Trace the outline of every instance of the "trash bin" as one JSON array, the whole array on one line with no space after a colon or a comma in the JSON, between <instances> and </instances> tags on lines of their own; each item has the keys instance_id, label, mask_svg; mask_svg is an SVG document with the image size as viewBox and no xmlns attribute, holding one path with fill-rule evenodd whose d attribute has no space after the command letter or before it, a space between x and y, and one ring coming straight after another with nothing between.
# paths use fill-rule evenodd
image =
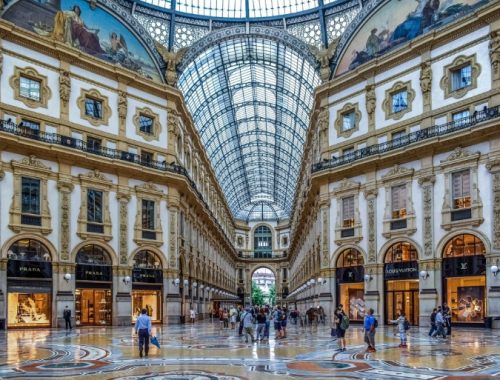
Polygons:
<instances>
[{"instance_id":1,"label":"trash bin","mask_svg":"<svg viewBox=\"0 0 500 380\"><path fill-rule=\"evenodd\" d=\"M490 330L493 326L493 317L487 317L485 320L485 326L486 328L490 328Z\"/></svg>"}]
</instances>

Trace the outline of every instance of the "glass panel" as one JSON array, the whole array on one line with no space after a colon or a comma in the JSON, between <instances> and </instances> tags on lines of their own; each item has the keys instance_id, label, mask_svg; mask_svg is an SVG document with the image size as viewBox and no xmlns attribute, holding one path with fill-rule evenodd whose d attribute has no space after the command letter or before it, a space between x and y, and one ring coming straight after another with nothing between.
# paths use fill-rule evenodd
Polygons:
<instances>
[{"instance_id":1,"label":"glass panel","mask_svg":"<svg viewBox=\"0 0 500 380\"><path fill-rule=\"evenodd\" d=\"M407 199L406 190L406 185L398 185L400 186L395 186L391 188L392 202L392 218L397 219L406 218L406 203Z\"/></svg>"},{"instance_id":2,"label":"glass panel","mask_svg":"<svg viewBox=\"0 0 500 380\"><path fill-rule=\"evenodd\" d=\"M400 91L392 95L392 113L397 113L406 109L407 107L407 95L408 95L406 90L402 91Z\"/></svg>"},{"instance_id":3,"label":"glass panel","mask_svg":"<svg viewBox=\"0 0 500 380\"><path fill-rule=\"evenodd\" d=\"M342 201L343 228L349 228L354 226L354 196L350 196L352 197L343 198Z\"/></svg>"},{"instance_id":4,"label":"glass panel","mask_svg":"<svg viewBox=\"0 0 500 380\"><path fill-rule=\"evenodd\" d=\"M454 209L469 208L471 207L470 187L471 187L470 178L470 170L468 169L453 173L452 174L452 201Z\"/></svg>"},{"instance_id":5,"label":"glass panel","mask_svg":"<svg viewBox=\"0 0 500 380\"><path fill-rule=\"evenodd\" d=\"M147 313L151 318L152 322L161 323L162 296L162 292L159 290L132 290L132 301L133 307L132 322L135 323L143 308L146 309Z\"/></svg>"},{"instance_id":6,"label":"glass panel","mask_svg":"<svg viewBox=\"0 0 500 380\"><path fill-rule=\"evenodd\" d=\"M470 234L462 234L457 236L456 236L448 242L444 248L443 257L459 257L463 256L484 255L485 253L485 247L481 240L475 236Z\"/></svg>"},{"instance_id":7,"label":"glass panel","mask_svg":"<svg viewBox=\"0 0 500 380\"><path fill-rule=\"evenodd\" d=\"M29 239L21 239L12 244L7 253L7 258L14 260L41 261L51 261L51 256L48 250L44 245L39 242L35 240Z\"/></svg>"},{"instance_id":8,"label":"glass panel","mask_svg":"<svg viewBox=\"0 0 500 380\"><path fill-rule=\"evenodd\" d=\"M363 257L361 253L355 249L350 248L345 250L340 254L340 255L337 261L337 268L357 266L361 266L364 265L364 261Z\"/></svg>"},{"instance_id":9,"label":"glass panel","mask_svg":"<svg viewBox=\"0 0 500 380\"><path fill-rule=\"evenodd\" d=\"M141 250L134 256L133 265L134 268L153 269L157 269L161 268L161 261L156 254L150 251L146 250Z\"/></svg>"},{"instance_id":10,"label":"glass panel","mask_svg":"<svg viewBox=\"0 0 500 380\"><path fill-rule=\"evenodd\" d=\"M410 261L417 261L417 253L416 249L412 244L405 242L400 242L402 243L397 243L391 246L387 251L385 258L385 263L401 262Z\"/></svg>"},{"instance_id":11,"label":"glass panel","mask_svg":"<svg viewBox=\"0 0 500 380\"><path fill-rule=\"evenodd\" d=\"M87 97L86 99L85 97L85 114L94 118L98 119L102 119L102 102L99 100Z\"/></svg>"},{"instance_id":12,"label":"glass panel","mask_svg":"<svg viewBox=\"0 0 500 380\"><path fill-rule=\"evenodd\" d=\"M19 126L21 128L22 132L26 134L38 136L40 131L40 123L28 120L23 119Z\"/></svg>"},{"instance_id":13,"label":"glass panel","mask_svg":"<svg viewBox=\"0 0 500 380\"><path fill-rule=\"evenodd\" d=\"M52 304L50 300L51 298L49 293L12 293L8 292L8 313L7 320L8 327L27 327L50 326L51 312Z\"/></svg>"},{"instance_id":14,"label":"glass panel","mask_svg":"<svg viewBox=\"0 0 500 380\"><path fill-rule=\"evenodd\" d=\"M386 321L395 320L400 314L403 310L411 325L418 325L419 319L419 306L418 297L419 285L418 280L406 280L402 281L386 281Z\"/></svg>"},{"instance_id":15,"label":"glass panel","mask_svg":"<svg viewBox=\"0 0 500 380\"><path fill-rule=\"evenodd\" d=\"M77 254L76 259L76 263L80 264L97 265L111 265L111 261L108 254L104 249L99 246L91 244L92 245L87 245L81 248Z\"/></svg>"},{"instance_id":16,"label":"glass panel","mask_svg":"<svg viewBox=\"0 0 500 380\"><path fill-rule=\"evenodd\" d=\"M20 96L31 99L37 101L41 101L41 85L40 81L22 76L21 75L19 84Z\"/></svg>"},{"instance_id":17,"label":"glass panel","mask_svg":"<svg viewBox=\"0 0 500 380\"><path fill-rule=\"evenodd\" d=\"M24 213L31 214L40 215L40 180L26 177L22 177L22 208L21 212Z\"/></svg>"},{"instance_id":18,"label":"glass panel","mask_svg":"<svg viewBox=\"0 0 500 380\"><path fill-rule=\"evenodd\" d=\"M111 295L111 290L105 289L75 289L75 315L76 325L111 325L111 312L112 308Z\"/></svg>"},{"instance_id":19,"label":"glass panel","mask_svg":"<svg viewBox=\"0 0 500 380\"><path fill-rule=\"evenodd\" d=\"M451 310L452 316L452 322L465 323L484 323L484 319L486 314L485 282L486 282L485 276L468 276L466 277L450 278L446 279L447 296L447 302Z\"/></svg>"},{"instance_id":20,"label":"glass panel","mask_svg":"<svg viewBox=\"0 0 500 380\"><path fill-rule=\"evenodd\" d=\"M139 117L140 131L147 134L152 134L153 132L153 127L154 119L150 117L144 115L140 115Z\"/></svg>"},{"instance_id":21,"label":"glass panel","mask_svg":"<svg viewBox=\"0 0 500 380\"><path fill-rule=\"evenodd\" d=\"M344 310L348 312L349 318L352 321L363 321L365 314L364 286L363 283L351 283L347 284L339 284L339 298L340 304L344 305Z\"/></svg>"},{"instance_id":22,"label":"glass panel","mask_svg":"<svg viewBox=\"0 0 500 380\"><path fill-rule=\"evenodd\" d=\"M87 194L87 221L89 222L102 223L102 210L103 192L91 189L88 189Z\"/></svg>"},{"instance_id":23,"label":"glass panel","mask_svg":"<svg viewBox=\"0 0 500 380\"><path fill-rule=\"evenodd\" d=\"M87 137L87 149L93 151L99 151L101 148L102 144L102 140L100 139L95 138L91 137Z\"/></svg>"},{"instance_id":24,"label":"glass panel","mask_svg":"<svg viewBox=\"0 0 500 380\"><path fill-rule=\"evenodd\" d=\"M472 83L472 69L470 65L466 65L466 66L453 70L451 74L452 78L452 91L458 90L470 86Z\"/></svg>"},{"instance_id":25,"label":"glass panel","mask_svg":"<svg viewBox=\"0 0 500 380\"><path fill-rule=\"evenodd\" d=\"M155 202L150 200L142 200L142 228L148 230L154 230L155 228L154 218L155 206Z\"/></svg>"},{"instance_id":26,"label":"glass panel","mask_svg":"<svg viewBox=\"0 0 500 380\"><path fill-rule=\"evenodd\" d=\"M347 131L354 128L355 126L355 112L353 111L347 113L342 115L342 120L343 124L342 125L342 129L343 131Z\"/></svg>"}]
</instances>

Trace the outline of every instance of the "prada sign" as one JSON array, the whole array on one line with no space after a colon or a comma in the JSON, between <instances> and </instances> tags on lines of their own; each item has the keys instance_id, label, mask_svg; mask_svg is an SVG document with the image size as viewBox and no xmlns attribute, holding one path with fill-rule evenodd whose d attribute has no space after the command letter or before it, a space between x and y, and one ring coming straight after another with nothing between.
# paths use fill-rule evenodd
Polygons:
<instances>
[{"instance_id":1,"label":"prada sign","mask_svg":"<svg viewBox=\"0 0 500 380\"><path fill-rule=\"evenodd\" d=\"M356 283L364 281L364 266L357 266L353 267L338 268L336 271L336 277L337 283Z\"/></svg>"},{"instance_id":2,"label":"prada sign","mask_svg":"<svg viewBox=\"0 0 500 380\"><path fill-rule=\"evenodd\" d=\"M132 282L143 283L163 283L163 274L162 270L155 269L134 268L132 274Z\"/></svg>"},{"instance_id":3,"label":"prada sign","mask_svg":"<svg viewBox=\"0 0 500 380\"><path fill-rule=\"evenodd\" d=\"M448 258L443 258L443 277L452 277L471 276L484 275L486 268L486 260L485 256L481 255L477 255L473 256L456 257Z\"/></svg>"},{"instance_id":4,"label":"prada sign","mask_svg":"<svg viewBox=\"0 0 500 380\"><path fill-rule=\"evenodd\" d=\"M12 260L8 260L7 271L7 277L28 278L52 278L52 266L51 262L41 261Z\"/></svg>"},{"instance_id":5,"label":"prada sign","mask_svg":"<svg viewBox=\"0 0 500 380\"><path fill-rule=\"evenodd\" d=\"M97 265L77 264L76 269L76 280L93 281L112 281L111 270L111 266L105 265Z\"/></svg>"},{"instance_id":6,"label":"prada sign","mask_svg":"<svg viewBox=\"0 0 500 380\"><path fill-rule=\"evenodd\" d=\"M388 263L384 264L384 278L387 280L395 280L414 279L418 279L418 261L410 261L408 262L402 262Z\"/></svg>"}]
</instances>

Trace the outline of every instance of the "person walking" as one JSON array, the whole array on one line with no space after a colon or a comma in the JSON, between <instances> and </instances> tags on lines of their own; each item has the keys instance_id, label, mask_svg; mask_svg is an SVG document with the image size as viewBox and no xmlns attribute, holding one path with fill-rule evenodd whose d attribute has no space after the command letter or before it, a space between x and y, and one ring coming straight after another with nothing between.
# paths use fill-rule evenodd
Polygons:
<instances>
[{"instance_id":1,"label":"person walking","mask_svg":"<svg viewBox=\"0 0 500 380\"><path fill-rule=\"evenodd\" d=\"M441 307L439 305L436 315L436 330L433 334L432 337L440 335L444 338L442 339L446 339L446 332L444 328L445 322L442 311Z\"/></svg>"},{"instance_id":2,"label":"person walking","mask_svg":"<svg viewBox=\"0 0 500 380\"><path fill-rule=\"evenodd\" d=\"M442 312L445 325L447 332L446 330L446 335L452 336L451 335L451 321L452 317L451 314L451 310L446 302L444 302L443 305Z\"/></svg>"},{"instance_id":3,"label":"person walking","mask_svg":"<svg viewBox=\"0 0 500 380\"><path fill-rule=\"evenodd\" d=\"M239 306L239 325L239 336L242 336L243 334L243 326L244 328L243 320L242 318L245 312L243 308L244 307Z\"/></svg>"},{"instance_id":4,"label":"person walking","mask_svg":"<svg viewBox=\"0 0 500 380\"><path fill-rule=\"evenodd\" d=\"M265 337L265 332L266 322L267 318L265 313L264 308L261 308L256 318L257 322L257 324L256 339L259 341L263 341Z\"/></svg>"},{"instance_id":5,"label":"person walking","mask_svg":"<svg viewBox=\"0 0 500 380\"><path fill-rule=\"evenodd\" d=\"M390 320L390 323L393 323L397 325L401 343L400 343L399 347L404 348L408 347L407 346L407 331L409 328L409 323L405 316L405 315L404 311L401 311L399 317L395 320Z\"/></svg>"},{"instance_id":6,"label":"person walking","mask_svg":"<svg viewBox=\"0 0 500 380\"><path fill-rule=\"evenodd\" d=\"M266 319L265 323L264 338L265 340L269 341L269 333L270 327L271 313L268 306L266 306L265 310L264 308Z\"/></svg>"},{"instance_id":7,"label":"person walking","mask_svg":"<svg viewBox=\"0 0 500 380\"><path fill-rule=\"evenodd\" d=\"M65 321L65 329L68 330L68 329L70 330L72 329L71 320L71 311L68 306L65 306L65 308L63 312L63 317Z\"/></svg>"},{"instance_id":8,"label":"person walking","mask_svg":"<svg viewBox=\"0 0 500 380\"><path fill-rule=\"evenodd\" d=\"M236 322L238 313L236 309L233 304L230 310L229 315L230 313L230 317L231 329L235 329Z\"/></svg>"},{"instance_id":9,"label":"person walking","mask_svg":"<svg viewBox=\"0 0 500 380\"><path fill-rule=\"evenodd\" d=\"M254 319L250 308L247 308L245 312L242 317L244 329L245 331L245 342L248 343L248 336L250 336L252 344L253 343L255 343L255 339L253 333L253 329Z\"/></svg>"},{"instance_id":10,"label":"person walking","mask_svg":"<svg viewBox=\"0 0 500 380\"><path fill-rule=\"evenodd\" d=\"M278 308L277 306L273 312L272 317L272 319L274 324L275 334L275 339L280 339L281 337L281 325L282 313L281 308L279 305Z\"/></svg>"},{"instance_id":11,"label":"person walking","mask_svg":"<svg viewBox=\"0 0 500 380\"><path fill-rule=\"evenodd\" d=\"M141 315L137 319L135 325L135 331L138 335L139 343L139 355L142 359L143 355L143 347L144 349L144 353L147 358L149 350L149 338L151 334L151 318L147 315L147 311L144 307L141 311Z\"/></svg>"},{"instance_id":12,"label":"person walking","mask_svg":"<svg viewBox=\"0 0 500 380\"><path fill-rule=\"evenodd\" d=\"M194 309L192 307L190 310L190 319L192 324L194 324L196 319L196 313ZM149 313L148 314L149 316Z\"/></svg>"},{"instance_id":13,"label":"person walking","mask_svg":"<svg viewBox=\"0 0 500 380\"><path fill-rule=\"evenodd\" d=\"M288 316L288 312L287 308L283 308L282 312L281 325L281 337L283 338L287 338L287 326Z\"/></svg>"},{"instance_id":14,"label":"person walking","mask_svg":"<svg viewBox=\"0 0 500 380\"><path fill-rule=\"evenodd\" d=\"M349 319L343 310L343 306L341 303L336 310L334 314L334 321L336 325L336 335L338 339L339 348L336 350L342 352L346 350L346 345L345 334L347 329L349 325Z\"/></svg>"},{"instance_id":15,"label":"person walking","mask_svg":"<svg viewBox=\"0 0 500 380\"><path fill-rule=\"evenodd\" d=\"M364 340L368 346L366 352L376 352L375 343L375 337L376 329L378 325L377 321L373 315L374 311L371 307L365 317L364 324L364 333L365 331Z\"/></svg>"},{"instance_id":16,"label":"person walking","mask_svg":"<svg viewBox=\"0 0 500 380\"><path fill-rule=\"evenodd\" d=\"M437 309L435 308L434 307L433 311L430 316L430 330L428 334L429 337L432 337L434 333L437 329L436 324L436 319Z\"/></svg>"}]
</instances>

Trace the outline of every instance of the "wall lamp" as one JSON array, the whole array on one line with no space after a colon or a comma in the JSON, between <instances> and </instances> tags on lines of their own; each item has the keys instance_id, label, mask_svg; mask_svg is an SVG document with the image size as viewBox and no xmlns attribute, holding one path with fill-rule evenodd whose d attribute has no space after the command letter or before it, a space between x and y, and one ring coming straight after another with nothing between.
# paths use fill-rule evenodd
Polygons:
<instances>
[{"instance_id":1,"label":"wall lamp","mask_svg":"<svg viewBox=\"0 0 500 380\"><path fill-rule=\"evenodd\" d=\"M195 288L198 286L197 282L195 282L191 285Z\"/></svg>"},{"instance_id":2,"label":"wall lamp","mask_svg":"<svg viewBox=\"0 0 500 380\"><path fill-rule=\"evenodd\" d=\"M200 289L203 289L205 286L202 284L200 284L199 288L200 286Z\"/></svg>"},{"instance_id":3,"label":"wall lamp","mask_svg":"<svg viewBox=\"0 0 500 380\"><path fill-rule=\"evenodd\" d=\"M371 269L369 273L364 275L364 278L365 282L369 282L373 280L372 272Z\"/></svg>"},{"instance_id":4,"label":"wall lamp","mask_svg":"<svg viewBox=\"0 0 500 380\"><path fill-rule=\"evenodd\" d=\"M321 277L320 276L317 280L317 282L319 285L323 285L326 284L327 280Z\"/></svg>"},{"instance_id":5,"label":"wall lamp","mask_svg":"<svg viewBox=\"0 0 500 380\"><path fill-rule=\"evenodd\" d=\"M176 278L176 279L172 281L172 284L175 286L179 286L180 282L179 278Z\"/></svg>"},{"instance_id":6,"label":"wall lamp","mask_svg":"<svg viewBox=\"0 0 500 380\"><path fill-rule=\"evenodd\" d=\"M494 277L496 277L499 271L498 263L498 259L496 263L496 264L490 267L492 268L490 268L492 275L493 273Z\"/></svg>"},{"instance_id":7,"label":"wall lamp","mask_svg":"<svg viewBox=\"0 0 500 380\"><path fill-rule=\"evenodd\" d=\"M131 280L130 276L127 276L123 278L123 281L125 285L128 285L129 284Z\"/></svg>"},{"instance_id":8,"label":"wall lamp","mask_svg":"<svg viewBox=\"0 0 500 380\"><path fill-rule=\"evenodd\" d=\"M188 286L189 285L189 281L190 280L186 279L183 281L184 286Z\"/></svg>"},{"instance_id":9,"label":"wall lamp","mask_svg":"<svg viewBox=\"0 0 500 380\"><path fill-rule=\"evenodd\" d=\"M424 280L428 278L429 276L429 274L427 270L423 270L419 272L419 275L422 280Z\"/></svg>"},{"instance_id":10,"label":"wall lamp","mask_svg":"<svg viewBox=\"0 0 500 380\"><path fill-rule=\"evenodd\" d=\"M66 282L69 282L71 280L72 276L70 273L68 273L64 274L64 277L63 277Z\"/></svg>"}]
</instances>

